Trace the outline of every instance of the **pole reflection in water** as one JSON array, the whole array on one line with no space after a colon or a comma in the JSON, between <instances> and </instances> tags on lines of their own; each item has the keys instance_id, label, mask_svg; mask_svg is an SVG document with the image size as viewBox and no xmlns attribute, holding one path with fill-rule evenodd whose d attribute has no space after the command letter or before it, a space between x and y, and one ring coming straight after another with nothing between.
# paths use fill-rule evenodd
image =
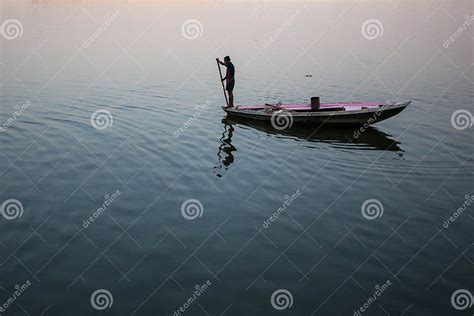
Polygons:
<instances>
[{"instance_id":1,"label":"pole reflection in water","mask_svg":"<svg viewBox=\"0 0 474 316\"><path fill-rule=\"evenodd\" d=\"M232 153L237 150L235 146L231 145L234 128L232 124L227 123L226 119L221 120L224 124L224 131L220 140L221 144L220 144L218 153L217 155L219 159L219 166L214 166L214 172L218 177L222 177L222 174L218 173L223 167L225 171L229 168L227 167L234 162L234 157Z\"/></svg>"}]
</instances>

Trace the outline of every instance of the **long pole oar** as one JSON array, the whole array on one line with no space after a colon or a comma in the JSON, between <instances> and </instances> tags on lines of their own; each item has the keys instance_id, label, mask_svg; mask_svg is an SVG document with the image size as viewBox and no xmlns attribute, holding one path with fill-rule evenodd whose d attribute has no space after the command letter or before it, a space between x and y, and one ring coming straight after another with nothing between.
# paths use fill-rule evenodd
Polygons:
<instances>
[{"instance_id":1,"label":"long pole oar","mask_svg":"<svg viewBox=\"0 0 474 316\"><path fill-rule=\"evenodd\" d=\"M222 79L222 73L221 68L219 63L220 62L216 60L219 72L219 76L222 86L226 102L226 105L229 106L228 100L224 85Z\"/></svg>"}]
</instances>

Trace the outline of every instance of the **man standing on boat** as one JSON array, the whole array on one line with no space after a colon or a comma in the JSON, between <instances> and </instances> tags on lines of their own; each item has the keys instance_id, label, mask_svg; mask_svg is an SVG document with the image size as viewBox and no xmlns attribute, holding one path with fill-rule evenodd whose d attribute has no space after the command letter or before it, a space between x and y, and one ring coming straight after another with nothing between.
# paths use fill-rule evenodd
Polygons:
<instances>
[{"instance_id":1,"label":"man standing on boat","mask_svg":"<svg viewBox=\"0 0 474 316\"><path fill-rule=\"evenodd\" d=\"M220 61L219 58L216 58L217 62L222 65L226 66L227 69L225 78L221 78L222 81L226 80L226 89L228 93L229 99L229 103L228 107L233 107L233 98L234 100L233 91L235 83L235 68L231 61L230 57L226 56L225 58L224 56L224 62Z\"/></svg>"}]
</instances>

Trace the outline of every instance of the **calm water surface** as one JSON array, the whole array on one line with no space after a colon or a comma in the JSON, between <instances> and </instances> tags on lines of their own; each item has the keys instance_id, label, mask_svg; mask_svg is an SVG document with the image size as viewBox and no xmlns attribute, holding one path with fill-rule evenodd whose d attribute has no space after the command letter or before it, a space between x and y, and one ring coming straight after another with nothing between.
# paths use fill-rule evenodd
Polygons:
<instances>
[{"instance_id":1,"label":"calm water surface","mask_svg":"<svg viewBox=\"0 0 474 316\"><path fill-rule=\"evenodd\" d=\"M1 20L16 19L22 23L23 36L12 40L1 38L1 92L0 121L6 129L0 135L0 202L15 198L23 204L23 214L11 220L0 216L0 302L8 302L18 284L32 284L5 310L4 315L88 315L96 313L119 315L171 315L182 306L186 315L351 315L370 300L378 288L390 280L388 288L370 304L363 315L427 315L472 314L473 310L456 311L451 304L452 293L459 289L474 290L472 217L470 207L452 223L444 224L473 193L473 128L452 125L453 112L465 109L472 124L474 89L472 25L445 49L443 45L473 11L470 1L388 2L384 4L343 2L226 4L104 3L1 1ZM224 103L214 58L230 54L237 68L236 103L303 102L318 94L324 101L414 101L403 113L366 130L359 138L350 127L318 129L304 128L276 131L270 126L227 118L220 108ZM290 292L292 305L280 312L272 306L272 294L283 288ZM372 41L361 35L361 24L370 19L378 19L384 27ZM107 290L113 298L104 311L95 310L90 298L96 290ZM373 198L378 203L377 218L369 220L360 212L363 203ZM182 25L189 19L197 20L197 38L194 33L182 33ZM91 121L91 114L102 109L108 121ZM189 304L197 285L201 285L199 298ZM181 207L194 203L184 217ZM276 220L267 222L274 212L280 213Z\"/></svg>"}]
</instances>

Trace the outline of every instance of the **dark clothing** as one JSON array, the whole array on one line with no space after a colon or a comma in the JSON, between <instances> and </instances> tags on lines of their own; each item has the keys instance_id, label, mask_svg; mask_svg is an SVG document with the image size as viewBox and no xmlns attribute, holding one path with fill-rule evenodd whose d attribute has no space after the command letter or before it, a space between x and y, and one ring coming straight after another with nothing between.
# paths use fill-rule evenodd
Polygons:
<instances>
[{"instance_id":1,"label":"dark clothing","mask_svg":"<svg viewBox=\"0 0 474 316\"><path fill-rule=\"evenodd\" d=\"M226 86L226 90L229 91L233 91L234 87L234 81L231 83L227 83Z\"/></svg>"},{"instance_id":2,"label":"dark clothing","mask_svg":"<svg viewBox=\"0 0 474 316\"><path fill-rule=\"evenodd\" d=\"M228 65L226 65L227 69L226 74L226 90L231 91L234 89L235 81L235 68L234 66L230 61Z\"/></svg>"}]
</instances>

